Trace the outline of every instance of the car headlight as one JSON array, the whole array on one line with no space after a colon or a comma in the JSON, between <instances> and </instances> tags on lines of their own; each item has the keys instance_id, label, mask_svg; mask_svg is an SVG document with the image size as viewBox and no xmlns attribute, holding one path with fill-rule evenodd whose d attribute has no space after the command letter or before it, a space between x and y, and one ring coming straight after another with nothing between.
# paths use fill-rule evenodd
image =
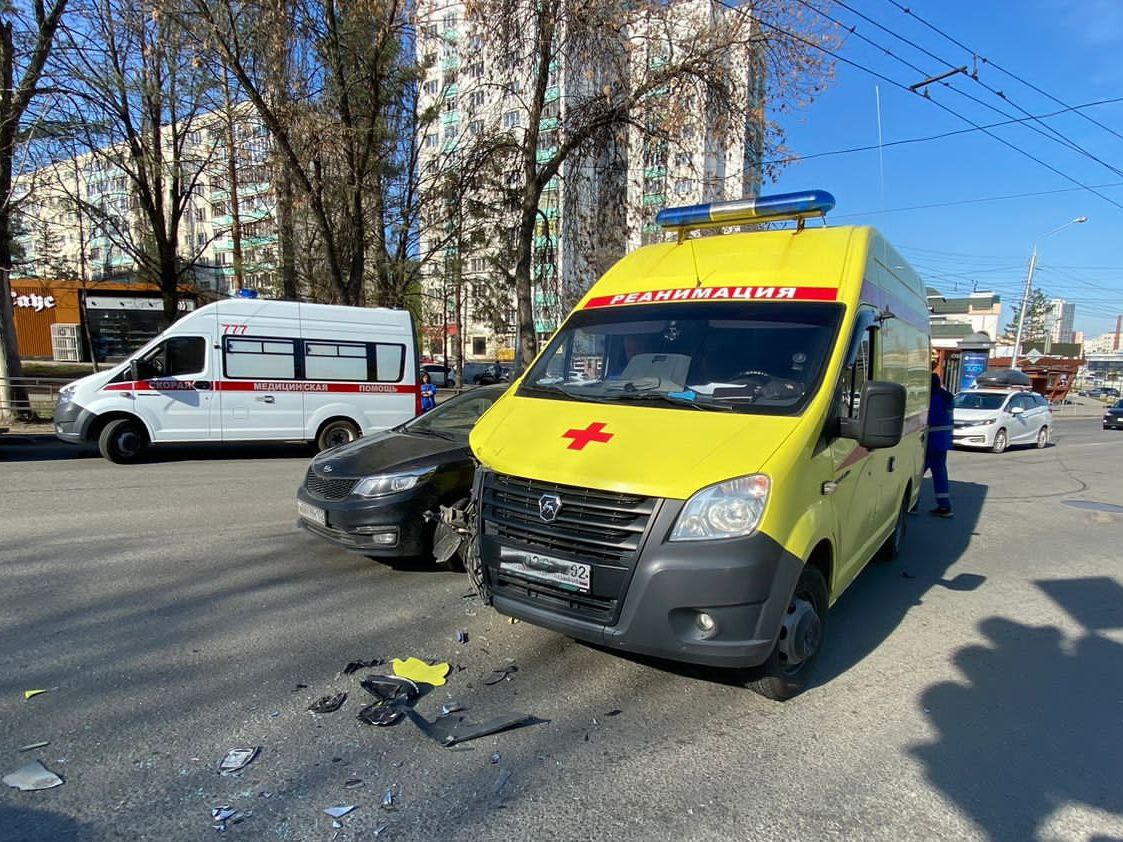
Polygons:
<instances>
[{"instance_id":1,"label":"car headlight","mask_svg":"<svg viewBox=\"0 0 1123 842\"><path fill-rule=\"evenodd\" d=\"M58 392L57 397L57 404L65 404L71 401L75 392L75 387L72 385L63 386Z\"/></svg>"},{"instance_id":2,"label":"car headlight","mask_svg":"<svg viewBox=\"0 0 1123 842\"><path fill-rule=\"evenodd\" d=\"M434 473L435 467L410 471L406 471L365 477L358 482L352 491L354 495L370 498L388 495L413 489L427 480Z\"/></svg>"},{"instance_id":3,"label":"car headlight","mask_svg":"<svg viewBox=\"0 0 1123 842\"><path fill-rule=\"evenodd\" d=\"M974 427L988 425L996 422L997 418L993 417L991 418L958 422L961 427Z\"/></svg>"},{"instance_id":4,"label":"car headlight","mask_svg":"<svg viewBox=\"0 0 1123 842\"><path fill-rule=\"evenodd\" d=\"M750 535L757 527L763 514L770 491L770 479L761 473L732 479L703 488L692 496L681 511L670 537L670 541L713 540Z\"/></svg>"}]
</instances>

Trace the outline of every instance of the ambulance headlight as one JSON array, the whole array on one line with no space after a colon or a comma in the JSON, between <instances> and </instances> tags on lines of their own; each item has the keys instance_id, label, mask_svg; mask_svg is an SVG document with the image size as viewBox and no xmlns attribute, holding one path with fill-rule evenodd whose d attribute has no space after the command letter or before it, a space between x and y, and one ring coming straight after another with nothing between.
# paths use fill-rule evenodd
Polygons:
<instances>
[{"instance_id":1,"label":"ambulance headlight","mask_svg":"<svg viewBox=\"0 0 1123 842\"><path fill-rule=\"evenodd\" d=\"M670 541L711 540L745 536L751 534L758 526L765 509L770 489L770 479L764 475L758 474L731 479L705 488L693 495L687 502L680 514L670 537Z\"/></svg>"},{"instance_id":2,"label":"ambulance headlight","mask_svg":"<svg viewBox=\"0 0 1123 842\"><path fill-rule=\"evenodd\" d=\"M370 498L408 491L424 483L434 472L436 468L428 468L419 470L399 472L366 477L360 480L351 492L355 495Z\"/></svg>"},{"instance_id":3,"label":"ambulance headlight","mask_svg":"<svg viewBox=\"0 0 1123 842\"><path fill-rule=\"evenodd\" d=\"M58 391L57 398L57 405L63 405L67 404L72 401L76 388L74 385L68 385L63 387Z\"/></svg>"}]
</instances>

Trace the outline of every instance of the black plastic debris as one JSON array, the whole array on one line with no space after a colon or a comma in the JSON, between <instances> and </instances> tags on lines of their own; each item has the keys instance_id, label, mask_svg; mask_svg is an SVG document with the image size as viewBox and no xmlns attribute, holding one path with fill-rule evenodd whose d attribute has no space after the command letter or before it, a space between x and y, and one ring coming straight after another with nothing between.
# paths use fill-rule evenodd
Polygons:
<instances>
[{"instance_id":1,"label":"black plastic debris","mask_svg":"<svg viewBox=\"0 0 1123 842\"><path fill-rule=\"evenodd\" d=\"M512 675L518 672L518 666L514 664L510 664L492 671L488 677L483 680L486 685L493 685L505 680L509 680Z\"/></svg>"},{"instance_id":2,"label":"black plastic debris","mask_svg":"<svg viewBox=\"0 0 1123 842\"><path fill-rule=\"evenodd\" d=\"M393 788L388 788L384 793L380 802L380 808L389 811L397 810Z\"/></svg>"},{"instance_id":3,"label":"black plastic debris","mask_svg":"<svg viewBox=\"0 0 1123 842\"><path fill-rule=\"evenodd\" d=\"M359 660L351 661L343 668L342 673L346 676L354 673L361 669L384 666L387 662L384 658L375 658L367 661Z\"/></svg>"},{"instance_id":4,"label":"black plastic debris","mask_svg":"<svg viewBox=\"0 0 1123 842\"><path fill-rule=\"evenodd\" d=\"M260 747L237 747L228 751L226 755L220 763L219 768L220 774L227 775L233 774L242 770L254 760L260 751Z\"/></svg>"},{"instance_id":5,"label":"black plastic debris","mask_svg":"<svg viewBox=\"0 0 1123 842\"><path fill-rule=\"evenodd\" d=\"M609 711L604 715L607 717L614 717L620 715L623 711L619 709L614 709Z\"/></svg>"},{"instance_id":6,"label":"black plastic debris","mask_svg":"<svg viewBox=\"0 0 1123 842\"><path fill-rule=\"evenodd\" d=\"M218 807L212 808L211 813L212 819L215 823L212 826L216 831L225 832L228 825L237 824L241 822L251 814L250 812L242 812L233 808L228 805L223 805Z\"/></svg>"},{"instance_id":7,"label":"black plastic debris","mask_svg":"<svg viewBox=\"0 0 1123 842\"><path fill-rule=\"evenodd\" d=\"M522 727L546 722L528 714L506 714L479 724L471 723L461 716L450 716L442 717L430 722L412 709L406 709L406 714L422 732L443 746L450 747L482 737Z\"/></svg>"},{"instance_id":8,"label":"black plastic debris","mask_svg":"<svg viewBox=\"0 0 1123 842\"><path fill-rule=\"evenodd\" d=\"M468 631L464 630L458 630L456 634L456 642L459 644L465 644L469 642L469 635Z\"/></svg>"},{"instance_id":9,"label":"black plastic debris","mask_svg":"<svg viewBox=\"0 0 1123 842\"><path fill-rule=\"evenodd\" d=\"M297 683L294 688L293 692L297 692L304 689L308 689L309 685L304 683Z\"/></svg>"},{"instance_id":10,"label":"black plastic debris","mask_svg":"<svg viewBox=\"0 0 1123 842\"><path fill-rule=\"evenodd\" d=\"M372 675L364 678L360 683L363 689L385 704L411 704L422 695L417 684L408 679L397 676L377 675Z\"/></svg>"},{"instance_id":11,"label":"black plastic debris","mask_svg":"<svg viewBox=\"0 0 1123 842\"><path fill-rule=\"evenodd\" d=\"M350 778L344 782L343 787L347 789L355 789L364 787L365 783L362 779L356 778Z\"/></svg>"},{"instance_id":12,"label":"black plastic debris","mask_svg":"<svg viewBox=\"0 0 1123 842\"><path fill-rule=\"evenodd\" d=\"M45 767L37 760L36 760L24 765L3 777L3 783L13 788L23 791L35 791L53 788L63 784L64 780L59 776Z\"/></svg>"},{"instance_id":13,"label":"black plastic debris","mask_svg":"<svg viewBox=\"0 0 1123 842\"><path fill-rule=\"evenodd\" d=\"M19 752L25 752L45 747L51 744L49 741L40 741L23 746L18 749Z\"/></svg>"},{"instance_id":14,"label":"black plastic debris","mask_svg":"<svg viewBox=\"0 0 1123 842\"><path fill-rule=\"evenodd\" d=\"M403 717L403 706L399 704L389 704L379 701L363 708L356 717L366 724L378 726L388 726L396 724Z\"/></svg>"},{"instance_id":15,"label":"black plastic debris","mask_svg":"<svg viewBox=\"0 0 1123 842\"><path fill-rule=\"evenodd\" d=\"M502 756L500 752L493 752L490 757L490 763L495 766L501 762Z\"/></svg>"},{"instance_id":16,"label":"black plastic debris","mask_svg":"<svg viewBox=\"0 0 1123 842\"><path fill-rule=\"evenodd\" d=\"M340 709L347 698L347 692L342 692L332 695L326 695L318 699L308 707L308 711L315 714L324 714L336 712Z\"/></svg>"}]
</instances>

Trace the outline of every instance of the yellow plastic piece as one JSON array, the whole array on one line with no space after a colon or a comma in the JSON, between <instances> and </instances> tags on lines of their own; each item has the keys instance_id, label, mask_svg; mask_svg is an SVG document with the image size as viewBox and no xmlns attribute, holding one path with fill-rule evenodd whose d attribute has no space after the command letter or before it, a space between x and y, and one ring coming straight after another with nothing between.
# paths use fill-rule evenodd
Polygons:
<instances>
[{"instance_id":1,"label":"yellow plastic piece","mask_svg":"<svg viewBox=\"0 0 1123 842\"><path fill-rule=\"evenodd\" d=\"M400 677L406 678L418 683L428 684L434 686L441 686L446 683L445 678L451 667L448 663L440 663L432 665L413 657L409 657L404 660L395 658L391 662L394 674Z\"/></svg>"},{"instance_id":2,"label":"yellow plastic piece","mask_svg":"<svg viewBox=\"0 0 1123 842\"><path fill-rule=\"evenodd\" d=\"M50 691L43 689L34 689L32 690L25 690L23 695L26 701L27 700L39 695Z\"/></svg>"}]
</instances>

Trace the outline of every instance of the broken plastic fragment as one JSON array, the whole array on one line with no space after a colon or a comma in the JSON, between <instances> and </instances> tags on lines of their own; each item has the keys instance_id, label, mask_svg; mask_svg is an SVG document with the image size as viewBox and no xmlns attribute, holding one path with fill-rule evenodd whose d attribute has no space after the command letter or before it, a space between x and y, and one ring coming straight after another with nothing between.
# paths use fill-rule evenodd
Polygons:
<instances>
[{"instance_id":1,"label":"broken plastic fragment","mask_svg":"<svg viewBox=\"0 0 1123 842\"><path fill-rule=\"evenodd\" d=\"M254 760L260 750L260 747L237 747L228 751L226 755L220 763L219 768L220 773L224 775L229 775L237 772L241 770Z\"/></svg>"},{"instance_id":2,"label":"broken plastic fragment","mask_svg":"<svg viewBox=\"0 0 1123 842\"><path fill-rule=\"evenodd\" d=\"M490 757L490 763L493 765L500 764L502 757L500 752L494 752Z\"/></svg>"},{"instance_id":3,"label":"broken plastic fragment","mask_svg":"<svg viewBox=\"0 0 1123 842\"><path fill-rule=\"evenodd\" d=\"M501 668L493 670L490 676L484 679L485 685L493 685L505 680L510 680L510 676L517 672L519 668L514 663Z\"/></svg>"},{"instance_id":4,"label":"broken plastic fragment","mask_svg":"<svg viewBox=\"0 0 1123 842\"><path fill-rule=\"evenodd\" d=\"M345 701L347 697L347 693L343 692L332 695L327 695L320 698L311 704L308 708L309 712L317 714L324 714L338 711Z\"/></svg>"},{"instance_id":5,"label":"broken plastic fragment","mask_svg":"<svg viewBox=\"0 0 1123 842\"><path fill-rule=\"evenodd\" d=\"M211 809L212 819L219 822L224 822L236 815L239 812L228 805L223 805Z\"/></svg>"},{"instance_id":6,"label":"broken plastic fragment","mask_svg":"<svg viewBox=\"0 0 1123 842\"><path fill-rule=\"evenodd\" d=\"M383 795L380 804L381 809L390 811L396 809L396 807L393 790L392 788L388 788Z\"/></svg>"},{"instance_id":7,"label":"broken plastic fragment","mask_svg":"<svg viewBox=\"0 0 1123 842\"><path fill-rule=\"evenodd\" d=\"M509 714L492 719L477 725L466 721L464 717L457 716L441 717L432 722L428 721L414 710L408 708L405 712L418 728L433 740L446 747L450 747L485 736L517 728L541 723L545 721L527 714Z\"/></svg>"},{"instance_id":8,"label":"broken plastic fragment","mask_svg":"<svg viewBox=\"0 0 1123 842\"><path fill-rule=\"evenodd\" d=\"M24 791L35 791L48 789L59 786L64 783L63 779L48 769L37 760L28 763L3 777L3 783L11 787Z\"/></svg>"},{"instance_id":9,"label":"broken plastic fragment","mask_svg":"<svg viewBox=\"0 0 1123 842\"><path fill-rule=\"evenodd\" d=\"M444 704L441 709L441 716L447 716L452 713L465 710L464 706L458 702L452 701Z\"/></svg>"},{"instance_id":10,"label":"broken plastic fragment","mask_svg":"<svg viewBox=\"0 0 1123 842\"><path fill-rule=\"evenodd\" d=\"M402 706L395 704L387 704L380 701L364 707L359 713L357 718L366 724L380 726L389 726L398 722L403 714Z\"/></svg>"},{"instance_id":11,"label":"broken plastic fragment","mask_svg":"<svg viewBox=\"0 0 1123 842\"><path fill-rule=\"evenodd\" d=\"M519 618L509 616L507 619L508 624L514 625L520 622Z\"/></svg>"},{"instance_id":12,"label":"broken plastic fragment","mask_svg":"<svg viewBox=\"0 0 1123 842\"><path fill-rule=\"evenodd\" d=\"M49 692L49 689L33 689L31 690L24 690L23 695L25 700L28 700L38 695L43 694Z\"/></svg>"},{"instance_id":13,"label":"broken plastic fragment","mask_svg":"<svg viewBox=\"0 0 1123 842\"><path fill-rule=\"evenodd\" d=\"M343 806L339 806L324 808L323 812L335 819L343 817L355 809L355 805L347 805Z\"/></svg>"},{"instance_id":14,"label":"broken plastic fragment","mask_svg":"<svg viewBox=\"0 0 1123 842\"><path fill-rule=\"evenodd\" d=\"M376 837L381 835L384 831L388 829L389 825L384 824L379 826L373 830L372 835Z\"/></svg>"},{"instance_id":15,"label":"broken plastic fragment","mask_svg":"<svg viewBox=\"0 0 1123 842\"><path fill-rule=\"evenodd\" d=\"M18 749L19 752L25 752L45 747L51 744L49 741L40 741L23 746Z\"/></svg>"},{"instance_id":16,"label":"broken plastic fragment","mask_svg":"<svg viewBox=\"0 0 1123 842\"><path fill-rule=\"evenodd\" d=\"M607 717L614 717L619 715L623 712L619 709L612 709L604 715Z\"/></svg>"},{"instance_id":17,"label":"broken plastic fragment","mask_svg":"<svg viewBox=\"0 0 1123 842\"><path fill-rule=\"evenodd\" d=\"M363 689L385 704L410 704L420 696L420 689L411 679L394 676L370 675L363 679L360 683Z\"/></svg>"},{"instance_id":18,"label":"broken plastic fragment","mask_svg":"<svg viewBox=\"0 0 1123 842\"><path fill-rule=\"evenodd\" d=\"M409 657L404 660L395 658L391 662L395 676L406 678L414 682L428 684L434 686L441 686L445 684L445 679L451 667L448 663L429 664L417 658Z\"/></svg>"},{"instance_id":19,"label":"broken plastic fragment","mask_svg":"<svg viewBox=\"0 0 1123 842\"><path fill-rule=\"evenodd\" d=\"M465 630L459 630L456 634L456 642L462 644L468 643L469 639L469 633Z\"/></svg>"},{"instance_id":20,"label":"broken plastic fragment","mask_svg":"<svg viewBox=\"0 0 1123 842\"><path fill-rule=\"evenodd\" d=\"M343 669L342 672L346 676L354 673L361 669L382 666L386 664L385 659L379 658L375 658L370 660L358 660L349 662Z\"/></svg>"},{"instance_id":21,"label":"broken plastic fragment","mask_svg":"<svg viewBox=\"0 0 1123 842\"><path fill-rule=\"evenodd\" d=\"M360 788L365 786L365 782L361 779L357 778L351 778L344 782L343 787L349 789L353 789Z\"/></svg>"}]
</instances>

